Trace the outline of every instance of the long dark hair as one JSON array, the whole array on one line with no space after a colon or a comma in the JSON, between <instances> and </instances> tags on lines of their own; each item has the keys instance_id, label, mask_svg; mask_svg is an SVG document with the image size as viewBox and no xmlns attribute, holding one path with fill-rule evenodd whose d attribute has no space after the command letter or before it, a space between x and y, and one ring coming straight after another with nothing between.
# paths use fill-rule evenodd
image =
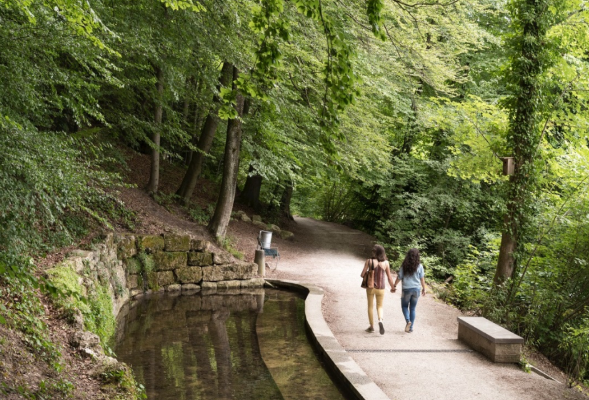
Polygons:
<instances>
[{"instance_id":1,"label":"long dark hair","mask_svg":"<svg viewBox=\"0 0 589 400\"><path fill-rule=\"evenodd\" d=\"M401 266L404 276L411 276L416 272L418 267L420 263L420 258L419 249L413 248L408 251L406 256Z\"/></svg>"},{"instance_id":2,"label":"long dark hair","mask_svg":"<svg viewBox=\"0 0 589 400\"><path fill-rule=\"evenodd\" d=\"M375 245L372 250L372 258L376 258L380 263L388 259L387 258L384 247L380 245Z\"/></svg>"}]
</instances>

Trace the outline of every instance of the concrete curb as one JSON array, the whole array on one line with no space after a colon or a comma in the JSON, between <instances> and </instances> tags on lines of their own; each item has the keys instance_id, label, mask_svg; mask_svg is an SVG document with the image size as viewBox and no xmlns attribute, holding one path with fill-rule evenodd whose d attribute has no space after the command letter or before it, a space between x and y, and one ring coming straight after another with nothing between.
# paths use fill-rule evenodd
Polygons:
<instances>
[{"instance_id":1,"label":"concrete curb","mask_svg":"<svg viewBox=\"0 0 589 400\"><path fill-rule=\"evenodd\" d=\"M357 399L383 400L389 398L365 373L340 345L334 336L323 317L321 306L324 293L320 287L295 281L266 279L269 286L287 288L306 293L305 306L305 322L313 343L320 353L327 367L343 387L343 391L347 397Z\"/></svg>"},{"instance_id":2,"label":"concrete curb","mask_svg":"<svg viewBox=\"0 0 589 400\"><path fill-rule=\"evenodd\" d=\"M543 377L554 381L560 384L562 384L561 382L544 372L538 368L532 365L530 365L530 370Z\"/></svg>"}]
</instances>

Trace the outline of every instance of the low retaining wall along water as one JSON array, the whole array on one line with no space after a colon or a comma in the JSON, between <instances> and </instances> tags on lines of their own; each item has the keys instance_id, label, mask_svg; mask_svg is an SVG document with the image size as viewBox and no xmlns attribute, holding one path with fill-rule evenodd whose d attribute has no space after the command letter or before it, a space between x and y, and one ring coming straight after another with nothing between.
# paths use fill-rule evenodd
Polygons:
<instances>
[{"instance_id":1,"label":"low retaining wall along water","mask_svg":"<svg viewBox=\"0 0 589 400\"><path fill-rule=\"evenodd\" d=\"M75 329L69 340L71 345L83 355L92 357L96 362L89 373L98 376L108 371L126 371L126 367L115 359L105 355L104 348L113 338L117 317L121 319L129 308L123 306L131 300L140 298L151 293L167 291L177 294L193 294L202 290L206 294L226 293L247 288L262 288L265 280L256 276L257 265L233 259L229 254L212 246L210 242L194 239L187 235L168 234L158 235L138 235L109 233L101 243L93 245L91 250L76 250L71 252L66 259L45 272L48 278L56 287L72 296L57 300L57 306L64 310L64 314Z\"/></svg>"},{"instance_id":2,"label":"low retaining wall along water","mask_svg":"<svg viewBox=\"0 0 589 400\"><path fill-rule=\"evenodd\" d=\"M214 248L211 243L204 240L194 239L187 235L166 234L160 235L116 235L109 233L103 243L96 245L93 251L76 250L60 264L60 267L69 267L80 276L79 283L91 290L95 285L95 278L106 285L112 299L114 316L116 317L122 306L131 298L137 298L149 293L161 291L172 291L193 292L201 290L213 291L237 288L248 288L263 287L264 279L256 277L257 264L233 260L228 253Z\"/></svg>"}]
</instances>

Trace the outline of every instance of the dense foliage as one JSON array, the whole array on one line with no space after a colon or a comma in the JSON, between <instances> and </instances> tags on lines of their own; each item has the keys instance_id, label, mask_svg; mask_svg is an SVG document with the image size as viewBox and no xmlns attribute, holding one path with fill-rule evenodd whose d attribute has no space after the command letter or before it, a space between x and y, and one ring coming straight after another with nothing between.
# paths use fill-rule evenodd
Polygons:
<instances>
[{"instance_id":1,"label":"dense foliage","mask_svg":"<svg viewBox=\"0 0 589 400\"><path fill-rule=\"evenodd\" d=\"M581 0L539 0L428 2L332 0L136 0L111 1L101 0L0 0L0 197L0 252L29 254L65 244L84 234L89 220L103 224L124 212L107 188L120 183L116 147L126 146L152 157L148 191L157 197L160 158L186 167L187 177L176 193L197 221L206 223L210 217L218 235L234 201L237 177L238 200L279 220L298 214L349 224L375 234L393 257L412 247L421 248L429 279L446 282L445 296L460 306L479 312L515 330L569 370L573 379L589 379L589 195L588 82L586 8ZM221 186L223 200L203 210L192 194L200 176ZM515 175L502 175L502 157L514 157Z\"/></svg>"}]
</instances>

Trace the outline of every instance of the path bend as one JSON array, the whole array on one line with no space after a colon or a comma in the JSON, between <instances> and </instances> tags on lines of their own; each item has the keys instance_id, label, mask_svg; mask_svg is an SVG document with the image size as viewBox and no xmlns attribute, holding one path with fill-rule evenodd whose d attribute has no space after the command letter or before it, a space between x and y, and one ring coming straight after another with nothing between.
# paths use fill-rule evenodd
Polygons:
<instances>
[{"instance_id":1,"label":"path bend","mask_svg":"<svg viewBox=\"0 0 589 400\"><path fill-rule=\"evenodd\" d=\"M457 398L494 400L501 399L527 400L580 399L586 398L563 385L546 379L536 374L524 373L516 364L494 364L480 354L472 352L457 339L457 317L461 315L460 311L434 298L431 294L420 298L417 308L417 318L413 334L404 333L405 322L400 309L400 294L387 292L385 299L385 335L364 333L364 329L368 326L365 291L360 288L360 272L372 246L373 238L365 233L337 224L305 218L296 218L297 225L293 230L296 238L295 242L280 244L281 259L277 270L267 275L273 278L294 280L314 284L323 288L325 293L322 307L325 319L339 343L374 382L392 399L405 400L426 399L453 400ZM399 267L393 262L393 269Z\"/></svg>"}]
</instances>

